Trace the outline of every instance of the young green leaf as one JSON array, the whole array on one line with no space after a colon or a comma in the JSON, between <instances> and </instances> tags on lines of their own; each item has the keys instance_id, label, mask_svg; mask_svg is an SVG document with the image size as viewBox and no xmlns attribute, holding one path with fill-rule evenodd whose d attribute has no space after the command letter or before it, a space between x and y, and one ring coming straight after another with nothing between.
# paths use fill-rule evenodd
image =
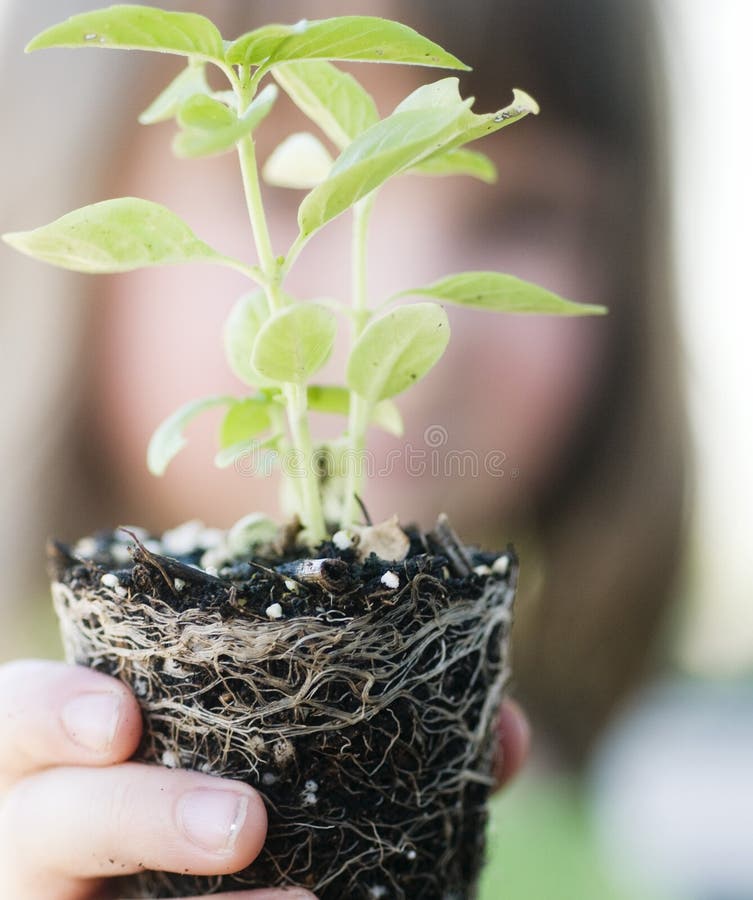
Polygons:
<instances>
[{"instance_id":1,"label":"young green leaf","mask_svg":"<svg viewBox=\"0 0 753 900\"><path fill-rule=\"evenodd\" d=\"M203 93L198 93L186 99L177 112L177 121L180 127L186 129L195 129L202 132L209 133L225 128L233 124L237 119L236 115L223 103Z\"/></svg>"},{"instance_id":2,"label":"young green leaf","mask_svg":"<svg viewBox=\"0 0 753 900\"><path fill-rule=\"evenodd\" d=\"M313 411L348 416L350 409L350 393L346 388L338 386L317 386L313 385L308 387L307 395L309 408ZM386 432L398 437L402 436L404 432L404 427L401 415L399 410L393 401L386 399L375 404L372 411L371 418L372 423Z\"/></svg>"},{"instance_id":3,"label":"young green leaf","mask_svg":"<svg viewBox=\"0 0 753 900\"><path fill-rule=\"evenodd\" d=\"M270 66L285 61L314 59L397 63L464 70L469 68L439 46L403 24L373 16L343 16L316 21L303 21L291 26L266 26L241 36L227 49L226 60L233 64Z\"/></svg>"},{"instance_id":4,"label":"young green leaf","mask_svg":"<svg viewBox=\"0 0 753 900\"><path fill-rule=\"evenodd\" d=\"M187 443L183 433L188 424L204 411L219 406L231 404L236 402L233 397L217 395L202 399L189 402L180 408L163 421L154 433L149 444L147 454L147 465L149 470L153 475L160 476L164 474L170 462Z\"/></svg>"},{"instance_id":5,"label":"young green leaf","mask_svg":"<svg viewBox=\"0 0 753 900\"><path fill-rule=\"evenodd\" d=\"M187 67L168 85L139 117L139 123L146 125L153 124L168 120L177 115L179 109L189 98L199 94L211 95L212 91L206 79L204 63L190 63Z\"/></svg>"},{"instance_id":6,"label":"young green leaf","mask_svg":"<svg viewBox=\"0 0 753 900\"><path fill-rule=\"evenodd\" d=\"M425 376L442 355L449 341L449 323L442 307L433 303L418 303L397 308L381 318L372 320L355 343L347 363L346 380L351 389L372 403L399 394Z\"/></svg>"},{"instance_id":7,"label":"young green leaf","mask_svg":"<svg viewBox=\"0 0 753 900\"><path fill-rule=\"evenodd\" d=\"M298 218L301 236L307 238L393 176L410 168L440 148L457 133L453 125L466 110L434 108L396 113L377 123L353 141L336 160L328 178L306 196L299 207Z\"/></svg>"},{"instance_id":8,"label":"young green leaf","mask_svg":"<svg viewBox=\"0 0 753 900\"><path fill-rule=\"evenodd\" d=\"M147 50L181 55L213 62L224 63L224 46L220 32L210 20L198 14L166 11L149 6L128 4L115 6L74 15L64 22L47 29L35 37L26 47L26 52L53 47L97 47Z\"/></svg>"},{"instance_id":9,"label":"young green leaf","mask_svg":"<svg viewBox=\"0 0 753 900\"><path fill-rule=\"evenodd\" d=\"M240 380L251 386L265 387L271 383L251 366L251 357L255 340L263 324L269 317L269 306L264 292L256 291L242 296L233 306L226 320L223 333L225 355L230 368Z\"/></svg>"},{"instance_id":10,"label":"young green leaf","mask_svg":"<svg viewBox=\"0 0 753 900\"><path fill-rule=\"evenodd\" d=\"M506 107L495 112L486 114L476 114L471 111L472 100L463 100L459 90L459 80L455 77L449 77L420 87L413 92L396 107L393 114L420 109L454 109L463 110L456 123L457 133L440 152L444 153L492 133L530 114L539 114L539 107L535 100L525 92L518 89L513 89L513 102Z\"/></svg>"},{"instance_id":11,"label":"young green leaf","mask_svg":"<svg viewBox=\"0 0 753 900\"><path fill-rule=\"evenodd\" d=\"M274 67L272 74L278 83L301 111L320 127L326 136L341 150L345 149L357 136L380 120L375 102L371 96L354 77L325 61L305 61L280 64Z\"/></svg>"},{"instance_id":12,"label":"young green leaf","mask_svg":"<svg viewBox=\"0 0 753 900\"><path fill-rule=\"evenodd\" d=\"M571 316L602 314L606 313L606 308L598 305L576 303L565 299L535 284L529 283L511 275L486 271L478 271L451 275L423 288L411 289L401 292L394 296L420 295L477 309L513 313L533 313L550 315Z\"/></svg>"},{"instance_id":13,"label":"young green leaf","mask_svg":"<svg viewBox=\"0 0 753 900\"><path fill-rule=\"evenodd\" d=\"M262 175L267 183L274 186L295 189L311 189L320 183L329 175L333 162L332 156L317 137L307 132L300 132L289 135L270 155L263 166Z\"/></svg>"},{"instance_id":14,"label":"young green leaf","mask_svg":"<svg viewBox=\"0 0 753 900\"><path fill-rule=\"evenodd\" d=\"M231 446L254 438L271 427L270 406L275 402L264 394L239 400L233 401L226 413L220 426L219 443L221 449L225 449Z\"/></svg>"},{"instance_id":15,"label":"young green leaf","mask_svg":"<svg viewBox=\"0 0 753 900\"><path fill-rule=\"evenodd\" d=\"M178 122L185 129L177 134L173 142L173 151L180 158L194 158L219 154L232 150L241 139L252 132L271 110L279 92L275 85L267 85L254 100L242 116L238 117L223 103L215 99L200 95L190 98L178 114Z\"/></svg>"},{"instance_id":16,"label":"young green leaf","mask_svg":"<svg viewBox=\"0 0 753 900\"><path fill-rule=\"evenodd\" d=\"M410 170L410 174L437 176L464 175L473 177L490 184L497 180L497 168L491 159L482 153L462 148L447 150L430 156L419 163Z\"/></svg>"},{"instance_id":17,"label":"young green leaf","mask_svg":"<svg viewBox=\"0 0 753 900\"><path fill-rule=\"evenodd\" d=\"M337 323L335 316L324 307L311 303L298 303L284 308L270 317L262 327L255 341L252 354L252 366L267 378L278 383L293 383L302 384L325 363L331 352L336 333Z\"/></svg>"},{"instance_id":18,"label":"young green leaf","mask_svg":"<svg viewBox=\"0 0 753 900\"><path fill-rule=\"evenodd\" d=\"M166 208L153 202L136 198L119 198L90 205L69 213L49 224L34 230L3 235L3 239L16 249L35 258L70 270L87 273L117 273L154 265L217 260L221 258L219 254L195 236L187 224Z\"/></svg>"},{"instance_id":19,"label":"young green leaf","mask_svg":"<svg viewBox=\"0 0 753 900\"><path fill-rule=\"evenodd\" d=\"M415 91L400 104L391 115L370 128L351 143L336 160L329 177L306 197L299 208L298 218L301 238L306 239L325 224L392 177L403 172L436 155L454 150L469 142L491 133L529 114L538 112L538 104L523 91L515 90L513 103L495 113L477 115L471 112L472 99L462 100L458 90L458 79L453 77L423 86Z\"/></svg>"}]
</instances>

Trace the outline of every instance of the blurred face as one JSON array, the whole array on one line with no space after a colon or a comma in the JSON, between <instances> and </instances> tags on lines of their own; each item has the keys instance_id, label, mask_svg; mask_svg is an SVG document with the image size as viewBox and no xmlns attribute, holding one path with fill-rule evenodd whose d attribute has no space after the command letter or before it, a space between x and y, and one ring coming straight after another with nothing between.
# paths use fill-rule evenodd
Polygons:
<instances>
[{"instance_id":1,"label":"blurred face","mask_svg":"<svg viewBox=\"0 0 753 900\"><path fill-rule=\"evenodd\" d=\"M506 517L523 514L556 471L557 462L576 433L600 372L606 333L605 320L503 316L448 307L453 339L445 356L424 382L397 399L408 427L403 441L372 431L373 472L364 500L375 520L397 512L403 520L429 525L439 511L447 511L467 538L481 540ZM491 137L480 148L495 159L501 176L493 188L467 178L435 179L403 177L378 195L369 244L369 292L372 306L398 290L467 269L496 269L538 282L572 299L606 303L607 278L596 223L607 203L619 202L613 166L582 138L549 127L543 118L521 122ZM211 467L218 418L205 417L190 428L189 443L162 480L154 480L144 469L145 446L155 426L184 401L217 392L245 393L224 362L220 337L224 318L235 299L250 286L241 276L208 265L147 270L102 281L109 302L100 305L102 318L93 401L114 467L132 500L133 514L145 519L144 498L151 499L148 524L161 527L196 515L225 526L252 509L278 514L277 480L246 477ZM161 202L185 218L211 246L256 262L235 156L198 161L174 161L169 151L170 125L141 130L124 157L112 195L131 194ZM328 225L303 252L286 286L301 299L332 297L349 302L349 215ZM294 237L300 193L268 188L265 192L275 252L282 253ZM384 115L414 85L415 73L384 66L372 87ZM257 138L261 161L285 134L308 127L296 111L283 104ZM341 345L317 380L321 383L341 381L347 347ZM332 435L332 422L313 420L320 435Z\"/></svg>"}]
</instances>

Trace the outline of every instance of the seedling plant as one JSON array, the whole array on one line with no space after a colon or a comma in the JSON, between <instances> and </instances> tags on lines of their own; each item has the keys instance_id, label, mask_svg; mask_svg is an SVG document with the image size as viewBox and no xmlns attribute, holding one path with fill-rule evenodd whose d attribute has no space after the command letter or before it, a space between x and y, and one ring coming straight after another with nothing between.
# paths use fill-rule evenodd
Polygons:
<instances>
[{"instance_id":1,"label":"seedling plant","mask_svg":"<svg viewBox=\"0 0 753 900\"><path fill-rule=\"evenodd\" d=\"M174 155L186 159L237 151L255 252L255 262L237 259L209 246L180 218L160 204L132 197L107 200L76 210L43 227L3 236L17 250L61 267L87 273L116 273L154 265L201 262L232 268L247 277L253 286L232 308L223 333L228 364L249 390L242 396L212 396L190 401L159 426L148 448L148 469L160 476L185 442L183 431L192 420L209 408L224 407L216 465L231 466L244 454L268 452L288 461L284 469L308 546L317 546L335 528L347 531L358 517L367 429L371 423L399 435L404 427L393 399L425 376L441 357L451 334L442 302L496 312L578 315L604 312L602 307L574 303L508 274L485 270L445 274L429 285L408 286L393 297L370 299L367 281L367 243L370 218L381 189L390 181L408 174L431 176L465 175L491 183L497 176L491 159L467 146L539 110L535 100L517 88L509 105L492 113L473 113L473 98L463 99L455 75L424 84L381 119L374 100L354 77L333 65L332 61L400 64L463 71L468 66L404 24L369 16L350 16L257 28L232 41L224 41L215 25L204 16L135 5L120 5L78 15L41 33L28 44L27 51L56 47L139 49L183 56L188 64L139 118L144 125L175 119ZM350 256L352 284L349 302L292 297L285 282L303 250L329 222L349 211L353 217ZM259 168L254 137L275 106L280 89L310 119L337 154L335 159L320 138L308 132L290 135ZM260 182L262 174L274 185L307 190L298 208L298 235L283 253L272 247ZM349 348L343 383L322 385L312 381L330 356L341 323L348 324ZM344 416L347 423L339 439L318 443L310 429L310 410ZM207 67L217 68L228 81L224 90L210 88Z\"/></svg>"},{"instance_id":2,"label":"seedling plant","mask_svg":"<svg viewBox=\"0 0 753 900\"><path fill-rule=\"evenodd\" d=\"M220 548L203 540L177 549L166 533L151 549L137 537L129 550L114 535L52 550L53 595L68 659L124 679L140 698L145 726L137 758L242 779L261 791L270 809L268 840L252 866L231 875L211 877L143 871L122 887L127 896L186 896L237 888L304 885L324 900L470 897L483 859L486 802L493 783L496 718L508 673L507 653L518 565L513 550L500 554L463 546L444 520L429 534L387 523L388 540L359 523L367 429L373 424L399 436L404 428L394 398L424 377L440 359L450 339L445 303L491 312L579 315L603 312L603 307L574 303L508 274L488 270L441 274L429 285L408 285L391 297L371 297L366 276L370 217L384 185L406 175L465 175L491 183L497 175L491 159L468 146L538 110L535 100L519 89L505 108L477 115L453 75L422 85L381 118L374 100L355 77L332 63L366 62L466 70L464 63L406 25L366 15L263 26L227 42L207 17L124 4L75 16L33 38L27 50L58 47L142 49L185 57L186 66L139 118L143 125L175 120L174 154L185 159L237 151L254 247L246 261L211 247L169 209L148 200L126 197L88 205L35 230L5 235L5 241L30 256L83 273L115 273L156 265L202 262L234 269L252 283L230 312L223 332L227 362L246 388L241 396L216 395L190 401L159 426L148 447L148 467L159 476L185 443L184 430L203 411L223 407L216 464L229 467L248 454L269 453L286 462L282 471L302 533L250 515L230 531ZM304 249L327 224L346 212L352 215L349 298L293 297L287 280ZM259 166L255 139L282 90L321 132L292 134ZM272 245L261 187L261 177L278 186L306 191L297 210L298 236L283 252ZM340 326L348 330L348 354L342 383L322 384L316 378L330 356ZM325 442L311 434L310 412L335 414L346 420L341 436ZM209 67L217 68L228 83L220 90L210 85Z\"/></svg>"}]
</instances>

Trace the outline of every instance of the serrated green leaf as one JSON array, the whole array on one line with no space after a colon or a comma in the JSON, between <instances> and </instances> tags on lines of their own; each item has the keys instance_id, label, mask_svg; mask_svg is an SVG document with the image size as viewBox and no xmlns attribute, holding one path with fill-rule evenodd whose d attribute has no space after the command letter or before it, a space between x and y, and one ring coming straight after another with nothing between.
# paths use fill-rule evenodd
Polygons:
<instances>
[{"instance_id":1,"label":"serrated green leaf","mask_svg":"<svg viewBox=\"0 0 753 900\"><path fill-rule=\"evenodd\" d=\"M416 174L434 176L449 176L462 175L474 177L488 184L496 182L497 178L497 170L493 161L485 154L463 148L457 148L430 156L419 163L410 170L411 174Z\"/></svg>"},{"instance_id":2,"label":"serrated green leaf","mask_svg":"<svg viewBox=\"0 0 753 900\"><path fill-rule=\"evenodd\" d=\"M608 312L604 306L576 303L565 299L535 284L530 283L508 274L485 271L477 271L451 275L423 288L405 290L395 297L419 295L478 309L511 313L532 313L549 315L572 316L602 314Z\"/></svg>"},{"instance_id":3,"label":"serrated green leaf","mask_svg":"<svg viewBox=\"0 0 753 900\"><path fill-rule=\"evenodd\" d=\"M264 387L272 384L252 367L251 357L255 340L263 324L269 317L269 306L264 292L258 291L243 295L233 306L226 320L223 333L225 355L231 369L239 379L251 386Z\"/></svg>"},{"instance_id":4,"label":"serrated green leaf","mask_svg":"<svg viewBox=\"0 0 753 900\"><path fill-rule=\"evenodd\" d=\"M176 116L179 109L186 100L198 94L211 94L211 89L206 79L204 63L198 64L191 63L168 85L139 117L139 123L149 125L168 120Z\"/></svg>"},{"instance_id":5,"label":"serrated green leaf","mask_svg":"<svg viewBox=\"0 0 753 900\"><path fill-rule=\"evenodd\" d=\"M332 385L322 386L313 385L308 387L307 393L308 405L312 411L348 416L350 409L350 391L346 388ZM371 420L372 424L393 435L399 437L405 432L401 414L394 402L387 398L375 404L372 411Z\"/></svg>"},{"instance_id":6,"label":"serrated green leaf","mask_svg":"<svg viewBox=\"0 0 753 900\"><path fill-rule=\"evenodd\" d=\"M87 273L117 273L148 266L210 260L221 258L212 248L196 237L187 224L164 206L137 198L119 198L98 203L73 211L47 225L34 230L3 235L3 239L17 250L38 259L70 270Z\"/></svg>"},{"instance_id":7,"label":"serrated green leaf","mask_svg":"<svg viewBox=\"0 0 753 900\"><path fill-rule=\"evenodd\" d=\"M153 475L160 476L164 474L170 462L187 443L183 433L188 424L204 411L218 406L227 405L235 402L234 398L223 395L218 395L198 400L192 401L181 407L161 423L154 433L149 444L147 454L147 465L149 470Z\"/></svg>"},{"instance_id":8,"label":"serrated green leaf","mask_svg":"<svg viewBox=\"0 0 753 900\"><path fill-rule=\"evenodd\" d=\"M274 186L295 189L311 189L323 181L328 176L334 160L319 139L309 132L300 132L289 135L270 155L263 166L262 175L267 183Z\"/></svg>"},{"instance_id":9,"label":"serrated green leaf","mask_svg":"<svg viewBox=\"0 0 753 900\"><path fill-rule=\"evenodd\" d=\"M275 79L300 110L319 126L327 137L341 150L360 134L380 120L375 102L371 96L354 77L325 61L286 62L274 67L272 73Z\"/></svg>"},{"instance_id":10,"label":"serrated green leaf","mask_svg":"<svg viewBox=\"0 0 753 900\"><path fill-rule=\"evenodd\" d=\"M280 383L303 383L326 362L331 352L336 333L337 323L335 316L324 307L311 303L298 303L284 308L270 317L263 325L255 341L252 356L252 366L268 379Z\"/></svg>"},{"instance_id":11,"label":"serrated green leaf","mask_svg":"<svg viewBox=\"0 0 753 900\"><path fill-rule=\"evenodd\" d=\"M453 109L424 109L396 113L377 123L353 141L336 160L328 178L306 196L299 207L298 219L301 236L307 238L393 176L408 169L443 146L448 136L454 136L453 124L463 112Z\"/></svg>"},{"instance_id":12,"label":"serrated green leaf","mask_svg":"<svg viewBox=\"0 0 753 900\"><path fill-rule=\"evenodd\" d=\"M122 49L136 49L176 54L220 63L224 63L224 45L220 32L210 20L198 14L166 11L149 6L128 4L115 6L74 15L64 22L47 29L35 37L26 47L26 52L53 47L98 47Z\"/></svg>"},{"instance_id":13,"label":"serrated green leaf","mask_svg":"<svg viewBox=\"0 0 753 900\"><path fill-rule=\"evenodd\" d=\"M231 446L254 438L271 427L270 407L273 402L270 398L262 395L234 401L229 407L220 426L219 439L219 445L222 450Z\"/></svg>"},{"instance_id":14,"label":"serrated green leaf","mask_svg":"<svg viewBox=\"0 0 753 900\"><path fill-rule=\"evenodd\" d=\"M322 20L303 21L291 26L270 25L243 35L231 44L226 53L227 61L233 64L254 65L271 65L285 61L314 59L397 63L454 69L468 69L461 61L412 29L398 22L371 16L344 16Z\"/></svg>"},{"instance_id":15,"label":"serrated green leaf","mask_svg":"<svg viewBox=\"0 0 753 900\"><path fill-rule=\"evenodd\" d=\"M189 100L190 111L187 118L202 123L195 126L190 125L176 135L173 144L173 152L180 158L194 158L215 155L232 150L238 142L253 131L270 112L279 93L276 86L270 84L265 87L249 106L243 116L239 117L216 99L196 97ZM229 113L229 120L220 111L220 107ZM186 120L182 109L179 118ZM210 122L214 118L217 124L213 127Z\"/></svg>"},{"instance_id":16,"label":"serrated green leaf","mask_svg":"<svg viewBox=\"0 0 753 900\"><path fill-rule=\"evenodd\" d=\"M449 324L444 310L435 303L420 303L400 307L381 317L370 322L356 341L347 363L346 379L349 387L364 398L374 402L394 396L411 386L427 374L443 354L449 340Z\"/></svg>"}]
</instances>

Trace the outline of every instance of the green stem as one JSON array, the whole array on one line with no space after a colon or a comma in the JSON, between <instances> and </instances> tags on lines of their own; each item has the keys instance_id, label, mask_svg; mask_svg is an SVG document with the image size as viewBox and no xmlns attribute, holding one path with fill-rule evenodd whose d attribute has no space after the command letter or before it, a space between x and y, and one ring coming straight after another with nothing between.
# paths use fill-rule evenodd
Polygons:
<instances>
[{"instance_id":1,"label":"green stem","mask_svg":"<svg viewBox=\"0 0 753 900\"><path fill-rule=\"evenodd\" d=\"M304 513L303 523L306 529L309 543L314 546L326 538L327 530L324 518L318 478L315 468L314 450L310 432L307 403L307 390L305 385L293 384L285 384L284 392L293 447L298 451L299 461L303 467L303 471L293 473L292 478L301 480L296 482Z\"/></svg>"},{"instance_id":2,"label":"green stem","mask_svg":"<svg viewBox=\"0 0 753 900\"><path fill-rule=\"evenodd\" d=\"M302 457L304 469L302 475L303 481L294 483L297 490L300 484L301 509L301 520L306 529L309 542L313 546L324 540L327 535L317 475L314 469L314 458L307 411L307 396L305 386L286 384L283 391L285 397L287 414L293 448ZM247 207L261 270L265 279L263 287L272 313L282 310L286 302L282 289L281 264L274 254L262 200L253 138L249 134L239 142L238 149ZM248 91L239 98L241 106L248 101Z\"/></svg>"},{"instance_id":3,"label":"green stem","mask_svg":"<svg viewBox=\"0 0 753 900\"><path fill-rule=\"evenodd\" d=\"M362 496L365 470L366 432L371 414L371 403L357 393L350 391L348 434L348 465L341 527L346 529L351 526L359 513L358 498ZM369 318L366 262L368 225L375 197L372 193L356 204L354 208L352 239L352 302L353 316L351 326L351 348L363 330Z\"/></svg>"}]
</instances>

